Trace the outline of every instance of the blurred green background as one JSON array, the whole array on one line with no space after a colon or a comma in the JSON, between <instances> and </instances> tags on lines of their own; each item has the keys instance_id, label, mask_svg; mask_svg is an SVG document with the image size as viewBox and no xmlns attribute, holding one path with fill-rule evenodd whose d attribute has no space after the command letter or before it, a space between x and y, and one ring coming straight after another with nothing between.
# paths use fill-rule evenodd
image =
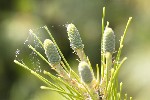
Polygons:
<instances>
[{"instance_id":1,"label":"blurred green background","mask_svg":"<svg viewBox=\"0 0 150 100\"><path fill-rule=\"evenodd\" d=\"M134 17L133 18L132 22L128 29L124 47L122 54L122 57L126 56L129 58L122 67L119 76L119 81L124 83L123 89L125 94L127 92L129 96L133 96L134 100L149 100L150 96L150 36L150 23L149 0L101 0L0 0L0 100L49 100L50 98L53 100L61 100L60 96L56 93L45 90L41 90L39 87L44 84L28 72L12 62L15 58L15 51L20 48L24 46L24 42L28 36L29 29L35 29L45 25L47 25L51 31L62 51L69 62L76 69L77 64L76 55L71 53L73 52L69 47L69 42L67 38L66 29L63 25L70 23L74 23L78 29L81 35L83 42L85 45L85 52L89 57L94 67L96 63L100 64L100 49L101 23L102 9L104 5L106 8L106 18L110 23L110 27L112 27L115 32L116 36L116 51L118 48L119 40L121 35L122 35L127 21L130 16ZM23 52L23 55L30 55Z\"/></svg>"}]
</instances>

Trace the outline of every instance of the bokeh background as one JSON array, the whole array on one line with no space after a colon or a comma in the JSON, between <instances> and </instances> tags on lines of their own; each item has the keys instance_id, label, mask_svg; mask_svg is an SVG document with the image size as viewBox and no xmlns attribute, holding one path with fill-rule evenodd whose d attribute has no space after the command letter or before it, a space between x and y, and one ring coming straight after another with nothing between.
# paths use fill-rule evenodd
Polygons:
<instances>
[{"instance_id":1,"label":"bokeh background","mask_svg":"<svg viewBox=\"0 0 150 100\"><path fill-rule=\"evenodd\" d=\"M45 25L47 25L52 33L65 56L69 63L76 69L77 64L76 55L71 53L73 52L69 47L69 42L67 38L66 29L64 25L68 23L74 23L78 29L81 35L83 42L85 45L85 52L89 57L94 67L96 63L100 64L100 49L101 27L101 23L102 9L104 5L106 8L106 21L110 21L110 27L112 27L115 32L116 36L116 51L118 48L119 40L121 35L122 35L127 21L130 16L134 17L133 18L132 22L127 32L127 35L125 39L125 43L122 54L122 58L127 55L128 59L122 67L119 76L119 81L124 83L123 89L124 93L128 93L129 96L133 96L134 100L149 100L150 96L150 36L150 11L149 7L150 1L148 0L83 0L0 0L0 100L50 100L48 99L57 100L61 100L61 97L57 93L45 90L41 90L39 87L44 84L28 72L14 63L15 55L15 50L22 48L22 59L29 55L24 52L25 45L23 44L29 34L29 29L35 29Z\"/></svg>"}]
</instances>

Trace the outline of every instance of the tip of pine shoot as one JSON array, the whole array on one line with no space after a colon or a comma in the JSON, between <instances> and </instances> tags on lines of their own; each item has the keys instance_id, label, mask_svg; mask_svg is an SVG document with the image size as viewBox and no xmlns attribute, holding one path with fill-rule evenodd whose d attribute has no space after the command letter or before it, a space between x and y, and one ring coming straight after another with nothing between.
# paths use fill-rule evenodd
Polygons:
<instances>
[{"instance_id":1,"label":"tip of pine shoot","mask_svg":"<svg viewBox=\"0 0 150 100\"><path fill-rule=\"evenodd\" d=\"M115 37L114 33L112 29L108 27L106 27L104 31L103 38L103 50L104 52L108 52L113 53L115 50Z\"/></svg>"},{"instance_id":2,"label":"tip of pine shoot","mask_svg":"<svg viewBox=\"0 0 150 100\"><path fill-rule=\"evenodd\" d=\"M79 74L81 78L82 81L87 84L91 83L93 79L93 76L88 64L86 63L87 62L81 61L79 64L78 68Z\"/></svg>"},{"instance_id":3,"label":"tip of pine shoot","mask_svg":"<svg viewBox=\"0 0 150 100\"><path fill-rule=\"evenodd\" d=\"M70 45L73 50L79 49L83 49L84 48L84 44L83 46L82 41L79 33L77 29L74 24L68 24L67 26L66 24L68 36L70 41Z\"/></svg>"},{"instance_id":4,"label":"tip of pine shoot","mask_svg":"<svg viewBox=\"0 0 150 100\"><path fill-rule=\"evenodd\" d=\"M61 59L61 58L58 52L56 47L53 42L49 39L45 39L44 43L44 47L45 53L48 59L48 60L51 64L55 64L60 63Z\"/></svg>"}]
</instances>

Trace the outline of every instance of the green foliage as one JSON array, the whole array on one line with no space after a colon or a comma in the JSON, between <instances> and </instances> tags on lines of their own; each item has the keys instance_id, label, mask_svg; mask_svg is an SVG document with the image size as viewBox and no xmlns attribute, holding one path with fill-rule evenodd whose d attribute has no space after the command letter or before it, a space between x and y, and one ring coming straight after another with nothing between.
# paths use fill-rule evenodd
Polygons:
<instances>
[{"instance_id":1,"label":"green foliage","mask_svg":"<svg viewBox=\"0 0 150 100\"><path fill-rule=\"evenodd\" d=\"M14 60L15 63L29 71L34 75L37 77L47 85L45 86L41 86L41 89L44 89L58 92L60 94L65 98L69 100L123 100L121 99L127 100L127 94L123 95L122 92L122 85L123 87L122 81L119 86L118 83L118 75L120 68L123 63L127 58L123 58L120 62L120 57L124 39L127 29L132 18L130 17L127 23L123 36L121 37L119 50L118 48L117 52L117 56L115 57L115 61L112 61L112 58L115 46L115 40L114 33L111 28L108 28L108 23L104 31L105 6L103 9L102 26L102 44L101 44L103 48L101 51L101 73L99 73L99 67L100 66L96 65L97 71L97 75L95 78L94 73L90 61L84 52L83 48L84 46L81 39L80 35L77 29L74 24L68 24L67 26L67 30L70 42L70 44L71 48L75 51L77 55L80 59L78 68L79 74L76 73L70 66L67 62L58 46L50 32L46 26L44 26L45 30L49 33L50 39L46 39L43 44L39 37L37 37L35 33L31 30L30 31L35 37L39 43L43 48L45 51L46 57L39 52L33 47L29 44L29 48L35 52L36 54L56 71L58 75L54 75L45 70L43 71L43 75L38 73L30 69L30 67L23 63L16 60ZM53 83L48 79L44 76L45 75L46 75L50 77L55 83ZM60 58L61 55L62 61ZM132 99L130 96L130 100Z\"/></svg>"}]
</instances>

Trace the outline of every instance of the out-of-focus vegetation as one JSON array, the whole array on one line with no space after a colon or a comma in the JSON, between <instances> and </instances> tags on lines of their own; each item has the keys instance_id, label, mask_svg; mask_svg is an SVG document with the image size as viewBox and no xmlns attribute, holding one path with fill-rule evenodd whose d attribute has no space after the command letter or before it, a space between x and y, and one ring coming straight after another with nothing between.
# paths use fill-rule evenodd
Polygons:
<instances>
[{"instance_id":1,"label":"out-of-focus vegetation","mask_svg":"<svg viewBox=\"0 0 150 100\"><path fill-rule=\"evenodd\" d=\"M76 70L77 68L77 61L75 61L74 55L69 47L69 42L67 38L66 28L62 25L69 23L74 23L77 27L80 32L82 38L85 45L85 51L88 55L93 65L100 62L100 43L102 7L105 6L106 8L106 20L109 20L110 24L114 31L116 35L116 40L119 40L125 26L128 17L132 16L133 18L132 22L128 30L123 51L123 56L127 56L129 58L123 66L122 66L119 78L124 84L124 90L131 96L136 100L148 100L150 97L149 92L150 94L150 72L149 74L150 68L150 45L149 47L150 41L150 27L149 23L150 19L149 5L150 1L148 0L140 1L142 0L41 0L1 0L0 3L0 100L49 100L49 98L56 100L58 100L61 98L56 93L49 91L42 90L38 87L43 84L33 76L24 70L13 63L13 61L15 58L15 51L24 45L23 44L27 37L29 32L27 31L30 29L35 29L45 25L47 25L53 34L59 46L71 65L73 65ZM23 53L24 56L28 54ZM119 41L115 41L118 43L119 45ZM119 46L117 44L116 48Z\"/></svg>"}]
</instances>

